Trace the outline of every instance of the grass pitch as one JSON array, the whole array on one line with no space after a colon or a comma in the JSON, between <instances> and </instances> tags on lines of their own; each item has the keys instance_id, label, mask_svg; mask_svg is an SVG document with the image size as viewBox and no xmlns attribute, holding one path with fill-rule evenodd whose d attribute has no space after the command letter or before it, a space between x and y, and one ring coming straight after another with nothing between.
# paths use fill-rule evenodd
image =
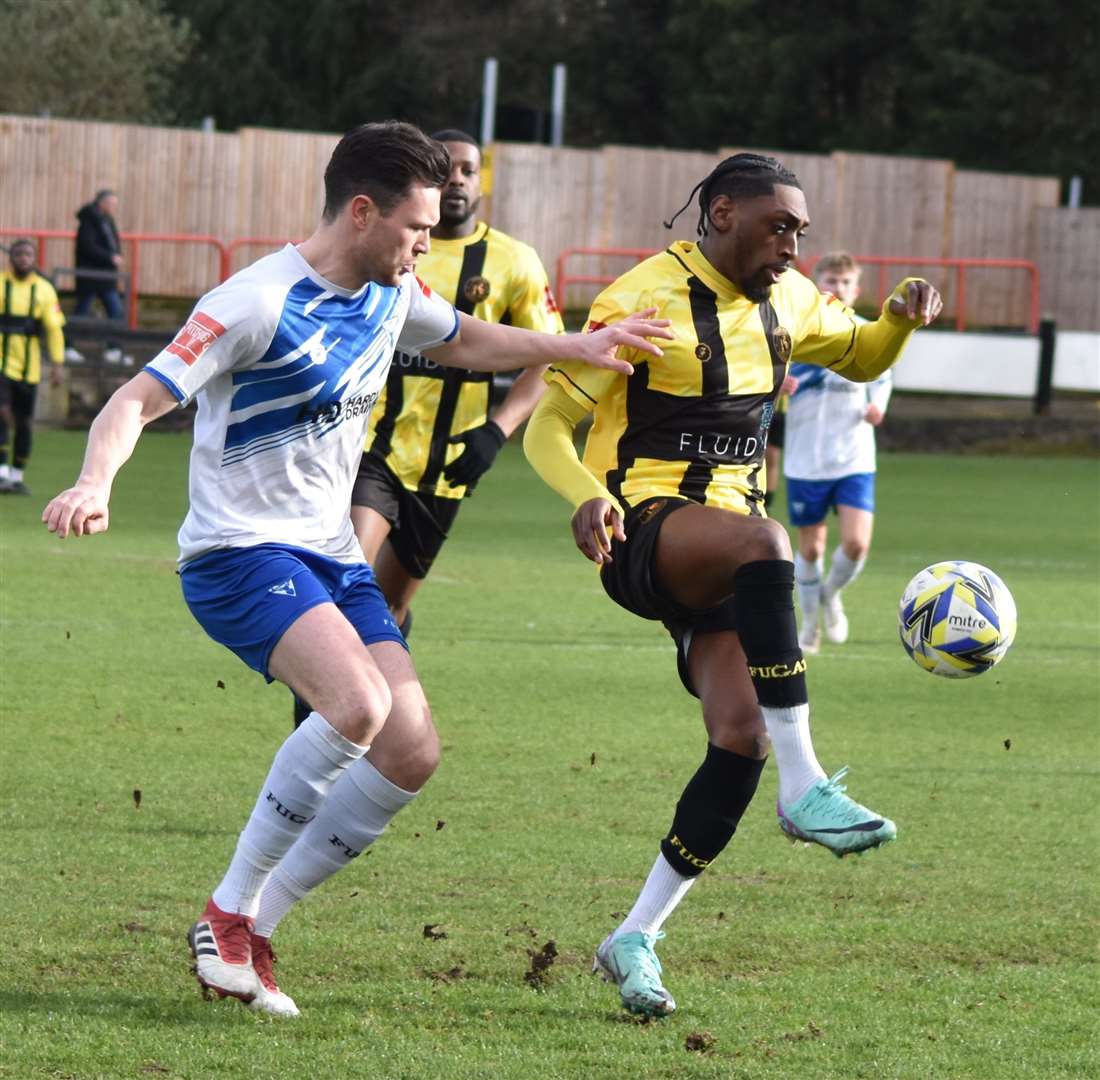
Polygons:
<instances>
[{"instance_id":1,"label":"grass pitch","mask_svg":"<svg viewBox=\"0 0 1100 1080\"><path fill-rule=\"evenodd\" d=\"M510 448L467 506L417 605L413 651L443 736L445 760L436 778L375 848L290 915L278 933L281 981L304 1011L297 1023L254 1016L234 1002L203 1003L191 978L184 934L221 874L272 755L289 728L290 700L205 637L183 606L174 572L174 534L184 511L188 436L150 433L118 481L107 536L58 543L37 523L42 504L76 475L84 435L42 433L29 477L37 497L0 499L3 722L0 749L0 950L0 1077L514 1078L1098 1077L1096 776L1100 770L1100 469L1096 461L886 456L880 462L878 530L868 569L847 594L853 637L809 660L816 743L826 769L851 764L851 793L899 822L900 842L859 860L785 842L775 824L772 766L735 840L671 919L659 953L680 1011L664 1023L636 1024L619 1011L616 991L588 975L592 949L632 901L706 742L695 704L679 687L672 648L661 629L615 608L569 540L567 510ZM894 610L904 584L921 566L955 556L986 563L1003 576L1020 607L1019 639L1002 666L974 681L942 681L919 671L897 643Z\"/></svg>"}]
</instances>

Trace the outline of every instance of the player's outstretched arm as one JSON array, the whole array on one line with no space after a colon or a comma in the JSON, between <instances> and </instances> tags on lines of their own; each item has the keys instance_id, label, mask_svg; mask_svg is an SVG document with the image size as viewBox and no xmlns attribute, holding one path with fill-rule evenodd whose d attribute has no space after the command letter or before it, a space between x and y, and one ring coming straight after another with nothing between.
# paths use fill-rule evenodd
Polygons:
<instances>
[{"instance_id":1,"label":"player's outstretched arm","mask_svg":"<svg viewBox=\"0 0 1100 1080\"><path fill-rule=\"evenodd\" d=\"M80 536L106 531L108 525L108 505L112 485L117 472L130 456L145 425L178 405L177 400L161 382L145 372L140 373L117 390L91 424L83 466L75 485L56 496L44 509L42 519L49 531L64 539L69 533Z\"/></svg>"},{"instance_id":2,"label":"player's outstretched arm","mask_svg":"<svg viewBox=\"0 0 1100 1080\"><path fill-rule=\"evenodd\" d=\"M575 542L585 556L598 564L610 561L610 534L625 540L622 509L614 498L580 461L573 440L574 428L588 412L558 386L551 383L527 425L524 440L524 451L529 461L541 478L576 509L571 524Z\"/></svg>"},{"instance_id":3,"label":"player's outstretched arm","mask_svg":"<svg viewBox=\"0 0 1100 1080\"><path fill-rule=\"evenodd\" d=\"M427 351L433 360L445 365L479 371L499 371L577 360L593 366L630 374L634 368L618 354L623 349L658 356L662 355L659 346L649 339L670 339L674 336L669 327L669 320L652 318L656 308L634 314L592 333L553 335L500 324L493 324L459 313L459 333L449 342Z\"/></svg>"},{"instance_id":4,"label":"player's outstretched arm","mask_svg":"<svg viewBox=\"0 0 1100 1080\"><path fill-rule=\"evenodd\" d=\"M850 315L844 314L844 309L824 295L819 296L819 328L797 344L798 361L822 365L855 382L868 382L875 379L898 361L913 331L933 321L942 310L942 301L937 290L924 279L908 278L899 283L884 303L880 318L853 328Z\"/></svg>"}]
</instances>

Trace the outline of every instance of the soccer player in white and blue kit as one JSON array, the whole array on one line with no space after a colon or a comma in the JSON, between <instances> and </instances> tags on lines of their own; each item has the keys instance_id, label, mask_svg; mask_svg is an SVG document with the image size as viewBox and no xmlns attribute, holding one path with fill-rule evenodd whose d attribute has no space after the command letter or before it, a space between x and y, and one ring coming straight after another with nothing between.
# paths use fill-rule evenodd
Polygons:
<instances>
[{"instance_id":1,"label":"soccer player in white and blue kit","mask_svg":"<svg viewBox=\"0 0 1100 1080\"><path fill-rule=\"evenodd\" d=\"M184 403L198 402L190 469L190 507L180 532L180 573L185 601L206 632L269 680L280 680L313 705L313 712L278 750L226 872L188 936L198 980L206 989L281 1016L299 1012L274 979L270 934L293 904L364 851L428 780L438 763L439 743L416 671L353 533L348 510L369 416L396 348L429 354L439 363L480 371L506 370L578 358L599 366L630 370L616 355L620 345L660 354L646 337L671 337L665 322L640 316L593 335L546 335L462 316L413 276L416 258L428 250L450 164L446 149L411 125L391 122L356 127L339 142L326 169L323 218L311 238L258 261L203 297L171 344L112 397L93 423L79 480L47 504L42 521L60 537L105 531L111 485L147 423Z\"/></svg>"},{"instance_id":2,"label":"soccer player in white and blue kit","mask_svg":"<svg viewBox=\"0 0 1100 1080\"><path fill-rule=\"evenodd\" d=\"M854 383L827 369L796 361L789 372L798 384L790 398L787 415L784 464L790 523L798 529L798 547L794 557L796 585L803 617L798 639L804 653L818 653L821 642L820 614L828 640L839 645L848 639L848 622L840 592L856 578L865 564L871 542L875 504L876 451L874 430L883 420L893 386L889 370L870 383ZM824 256L814 269L815 284L850 309L859 295L860 267L848 253L837 252ZM832 508L838 516L840 539L826 576L824 568L828 511Z\"/></svg>"}]
</instances>

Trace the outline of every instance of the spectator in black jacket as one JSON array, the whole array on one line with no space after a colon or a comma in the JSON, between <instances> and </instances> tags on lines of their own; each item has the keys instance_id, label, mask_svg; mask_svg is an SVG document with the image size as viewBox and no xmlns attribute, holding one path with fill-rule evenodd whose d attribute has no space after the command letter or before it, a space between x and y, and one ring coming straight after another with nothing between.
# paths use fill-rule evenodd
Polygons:
<instances>
[{"instance_id":1,"label":"spectator in black jacket","mask_svg":"<svg viewBox=\"0 0 1100 1080\"><path fill-rule=\"evenodd\" d=\"M76 282L77 304L73 316L81 317L89 315L93 299L98 297L109 319L122 319L123 305L117 286L117 277L98 276L104 272L118 271L123 262L119 237L114 217L118 207L118 196L110 190L101 190L94 200L81 208L76 215L79 222L76 240ZM98 272L95 276L81 275L80 270L90 270Z\"/></svg>"}]
</instances>

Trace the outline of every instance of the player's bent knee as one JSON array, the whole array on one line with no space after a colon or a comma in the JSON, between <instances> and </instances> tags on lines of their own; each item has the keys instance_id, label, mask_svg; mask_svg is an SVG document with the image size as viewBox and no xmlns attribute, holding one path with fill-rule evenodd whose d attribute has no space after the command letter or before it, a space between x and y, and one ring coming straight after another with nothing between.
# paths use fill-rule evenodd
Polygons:
<instances>
[{"instance_id":1,"label":"player's bent knee","mask_svg":"<svg viewBox=\"0 0 1100 1080\"><path fill-rule=\"evenodd\" d=\"M758 523L758 525L748 537L741 538L743 555L742 564L754 561L771 560L792 560L792 552L788 535L785 528L775 519L767 519Z\"/></svg>"},{"instance_id":2,"label":"player's bent knee","mask_svg":"<svg viewBox=\"0 0 1100 1080\"><path fill-rule=\"evenodd\" d=\"M816 562L824 556L825 552L825 541L823 537L819 538L815 537L811 539L803 538L800 539L799 548L800 553L805 560L812 563Z\"/></svg>"},{"instance_id":3,"label":"player's bent knee","mask_svg":"<svg viewBox=\"0 0 1100 1080\"><path fill-rule=\"evenodd\" d=\"M868 553L869 545L866 541L858 540L860 541L847 541L842 544L842 548L846 556L853 561L859 561L865 559Z\"/></svg>"},{"instance_id":4,"label":"player's bent knee","mask_svg":"<svg viewBox=\"0 0 1100 1080\"><path fill-rule=\"evenodd\" d=\"M725 750L753 760L762 760L770 754L771 744L760 712L754 703L752 707L732 714L725 710L720 717L705 717L709 740L712 744Z\"/></svg>"},{"instance_id":5,"label":"player's bent knee","mask_svg":"<svg viewBox=\"0 0 1100 1080\"><path fill-rule=\"evenodd\" d=\"M329 712L322 711L329 723L347 738L362 745L369 745L382 729L392 708L392 696L388 685L380 672L366 671L357 686L347 689L340 701L332 705Z\"/></svg>"}]
</instances>

